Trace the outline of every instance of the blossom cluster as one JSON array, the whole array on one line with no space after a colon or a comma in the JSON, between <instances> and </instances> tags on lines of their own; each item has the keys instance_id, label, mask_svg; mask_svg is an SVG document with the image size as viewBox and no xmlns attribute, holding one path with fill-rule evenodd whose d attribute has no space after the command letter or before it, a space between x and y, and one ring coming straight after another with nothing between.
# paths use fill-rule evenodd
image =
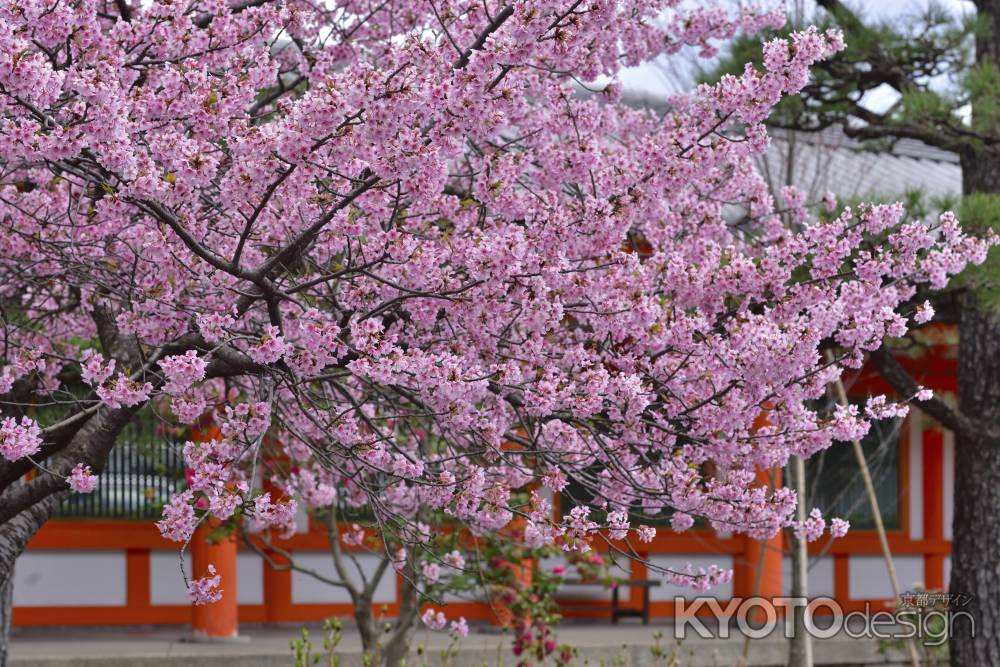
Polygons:
<instances>
[{"instance_id":1,"label":"blossom cluster","mask_svg":"<svg viewBox=\"0 0 1000 667\"><path fill-rule=\"evenodd\" d=\"M25 415L19 422L12 417L5 417L0 423L0 454L9 461L14 461L23 457L32 455L38 452L42 445L41 428L35 421Z\"/></svg>"},{"instance_id":2,"label":"blossom cluster","mask_svg":"<svg viewBox=\"0 0 1000 667\"><path fill-rule=\"evenodd\" d=\"M436 611L429 606L421 616L421 620L425 626L431 630L438 631L448 628L454 638L459 639L467 637L469 632L469 627L465 617L460 617L449 624L445 615L442 611Z\"/></svg>"},{"instance_id":3,"label":"blossom cluster","mask_svg":"<svg viewBox=\"0 0 1000 667\"><path fill-rule=\"evenodd\" d=\"M794 188L773 197L753 166L770 141L763 121L781 98L801 91L814 64L844 48L840 33L808 28L765 43L763 63L670 97L662 115L629 107L620 100L620 69L691 47L708 57L735 33L780 25L781 14L753 9L688 8L673 0L448 1L443 12L432 3L254 2L115 3L127 17L100 3L25 0L0 6L0 192L0 297L18 317L5 318L0 391L24 387L75 425L91 419L120 429L145 405L182 425L213 421L220 433L183 447L189 483L165 505L160 531L183 543L206 517L290 535L298 507L367 507L401 544L399 564L426 544L435 530L421 515L437 512L479 536L523 519L525 544L587 553L596 539L653 541L653 517L681 533L701 520L718 530L766 538L789 526L810 537L829 528L821 516L796 526L794 492L759 484L759 472L865 434L871 420L899 415L906 408L875 397L865 407L820 408L827 387L888 338L932 317L930 306L912 304L920 285L938 289L995 243L965 234L951 213L929 221L909 220L900 204L842 207L826 196L827 213L817 218ZM0 455L12 461L40 452L43 430L33 417L12 416L3 402ZM580 487L588 500L559 518L543 495ZM671 576L703 587L724 580L726 572L679 569ZM580 82L603 81L599 95L579 95ZM421 569L427 581L445 575L445 562ZM212 597L210 579L195 589L200 600ZM69 483L89 484L83 467ZM524 505L523 489L541 490ZM351 532L346 547L368 538Z\"/></svg>"},{"instance_id":4,"label":"blossom cluster","mask_svg":"<svg viewBox=\"0 0 1000 667\"><path fill-rule=\"evenodd\" d=\"M70 474L67 478L67 482L71 490L80 493L90 493L96 488L98 481L98 476L92 473L90 466L79 463L71 470Z\"/></svg>"},{"instance_id":5,"label":"blossom cluster","mask_svg":"<svg viewBox=\"0 0 1000 667\"><path fill-rule=\"evenodd\" d=\"M192 603L199 606L216 602L222 598L223 591L220 587L221 581L221 576L217 574L214 565L209 564L207 568L207 574L203 577L191 580L188 585L187 593Z\"/></svg>"}]
</instances>

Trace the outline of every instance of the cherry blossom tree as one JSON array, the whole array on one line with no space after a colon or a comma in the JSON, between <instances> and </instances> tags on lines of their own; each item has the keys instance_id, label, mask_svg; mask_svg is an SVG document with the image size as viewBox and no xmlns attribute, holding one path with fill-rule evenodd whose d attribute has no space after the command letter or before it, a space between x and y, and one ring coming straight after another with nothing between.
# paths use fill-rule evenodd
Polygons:
<instances>
[{"instance_id":1,"label":"cherry blossom tree","mask_svg":"<svg viewBox=\"0 0 1000 667\"><path fill-rule=\"evenodd\" d=\"M248 521L261 531L289 529L298 503L334 498L371 508L378 532L417 550L435 528L418 520L422 510L442 512L476 535L523 520L525 543L583 550L598 536L614 541L626 555L655 532L629 516L667 514L678 532L702 518L718 528L765 537L794 523L795 493L758 486L756 472L864 434L869 419L906 408L880 403L825 412L817 400L840 373L920 316L903 307L920 283L939 287L969 262L980 262L993 240L967 237L950 214L936 221L907 222L898 204L814 213L794 190L775 203L752 164L769 142L762 122L776 102L806 85L810 65L842 48L840 33L811 29L765 44L763 66L672 97L662 116L620 105L619 70L690 46L706 57L736 32L780 25L779 12L682 6L675 0L331 0L140 2L22 0L0 3L0 302L4 327L0 385L0 581L9 581L14 558L69 491L87 492L121 430L144 408L182 425L212 414L220 437L184 447L191 483L171 500L159 525L164 535L184 545L202 520ZM546 498L573 480L593 497L562 518L553 517ZM663 574L700 587L725 579L727 571L692 571L681 563ZM218 593L203 579L190 585L197 601ZM826 519L812 516L804 534L822 534ZM530 486L537 491L525 501L511 491Z\"/></svg>"}]
</instances>

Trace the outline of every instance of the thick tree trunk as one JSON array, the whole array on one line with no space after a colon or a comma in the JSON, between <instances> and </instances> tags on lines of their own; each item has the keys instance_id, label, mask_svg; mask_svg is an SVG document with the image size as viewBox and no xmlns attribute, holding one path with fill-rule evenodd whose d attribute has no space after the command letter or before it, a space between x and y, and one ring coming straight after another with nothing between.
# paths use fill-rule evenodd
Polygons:
<instances>
[{"instance_id":1,"label":"thick tree trunk","mask_svg":"<svg viewBox=\"0 0 1000 667\"><path fill-rule=\"evenodd\" d=\"M955 489L953 531L953 547L950 589L951 594L973 596L969 605L958 609L971 611L975 619L974 637L966 620L959 620L954 627L950 643L952 667L979 667L985 665L1000 665L1000 507L1000 315L980 308L971 295L966 298L961 312L959 366L959 407L962 412L983 426L977 432L963 437L958 435L955 451Z\"/></svg>"},{"instance_id":2,"label":"thick tree trunk","mask_svg":"<svg viewBox=\"0 0 1000 667\"><path fill-rule=\"evenodd\" d=\"M951 667L978 667L982 665L1000 665L1000 474L1000 312L994 312L976 300L974 293L963 296L959 322L959 411L977 424L969 433L956 433L953 535L950 594L972 596L969 608L975 619L974 631L961 621L953 628L949 646ZM1000 158L994 149L967 150L961 157L964 194L983 193L1000 194ZM978 14L992 25L989 30L978 32L975 42L976 64L995 66L1000 60L1000 0L974 0ZM991 99L982 108L974 98L972 106L972 125L975 130L996 135L1000 132Z\"/></svg>"},{"instance_id":3,"label":"thick tree trunk","mask_svg":"<svg viewBox=\"0 0 1000 667\"><path fill-rule=\"evenodd\" d=\"M361 595L353 596L354 616L361 640L363 653L374 655L378 652L378 633L373 608L372 601L365 596Z\"/></svg>"},{"instance_id":4,"label":"thick tree trunk","mask_svg":"<svg viewBox=\"0 0 1000 667\"><path fill-rule=\"evenodd\" d=\"M0 582L0 667L6 667L8 655L10 636L13 593L13 569L4 581Z\"/></svg>"},{"instance_id":5,"label":"thick tree trunk","mask_svg":"<svg viewBox=\"0 0 1000 667\"><path fill-rule=\"evenodd\" d=\"M13 577L15 561L24 550L27 543L44 523L55 513L61 503L68 496L68 490L50 496L15 516L0 527L0 607L0 661L0 667L5 667L9 645L11 604L13 591Z\"/></svg>"},{"instance_id":6,"label":"thick tree trunk","mask_svg":"<svg viewBox=\"0 0 1000 667\"><path fill-rule=\"evenodd\" d=\"M393 632L386 645L384 663L385 667L404 667L407 663L407 659L416 627L419 604L418 593L412 582L412 578L404 578L402 584L400 611Z\"/></svg>"},{"instance_id":7,"label":"thick tree trunk","mask_svg":"<svg viewBox=\"0 0 1000 667\"><path fill-rule=\"evenodd\" d=\"M961 622L953 629L949 647L951 667L978 667L982 665L1000 665L1000 532L1000 313L987 308L971 293L962 296L959 320L959 411L977 425L966 433L956 433L953 535L950 593L973 596L969 606L975 618L975 632ZM1000 194L1000 156L988 148L969 149L960 155L964 194L985 193ZM975 0L978 15L992 24L992 29L980 32L975 39L975 55L978 65L995 65L1000 59L1000 0ZM972 125L977 131L994 134L1000 131L990 103L983 114L977 100L972 101Z\"/></svg>"},{"instance_id":8,"label":"thick tree trunk","mask_svg":"<svg viewBox=\"0 0 1000 667\"><path fill-rule=\"evenodd\" d=\"M371 596L373 592L369 594L360 593L352 597L354 606L354 615L361 639L363 652L370 656L371 664L381 667L400 667L406 664L416 626L419 598L417 590L412 584L412 575L403 578L399 613L390 632L386 632L377 621Z\"/></svg>"},{"instance_id":9,"label":"thick tree trunk","mask_svg":"<svg viewBox=\"0 0 1000 667\"><path fill-rule=\"evenodd\" d=\"M1000 193L1000 156L993 152L984 150L976 153L971 152L961 157L963 192L967 194L978 193Z\"/></svg>"}]
</instances>

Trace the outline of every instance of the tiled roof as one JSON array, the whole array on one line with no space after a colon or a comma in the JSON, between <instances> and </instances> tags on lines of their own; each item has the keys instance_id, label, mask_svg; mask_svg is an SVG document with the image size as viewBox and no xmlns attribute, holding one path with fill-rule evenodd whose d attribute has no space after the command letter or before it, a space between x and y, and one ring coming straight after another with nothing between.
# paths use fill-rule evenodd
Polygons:
<instances>
[{"instance_id":1,"label":"tiled roof","mask_svg":"<svg viewBox=\"0 0 1000 667\"><path fill-rule=\"evenodd\" d=\"M855 197L866 199L892 199L914 190L922 192L927 200L945 196L958 196L961 192L961 170L956 155L911 139L902 139L877 151L872 144L866 144L846 136L839 127L831 127L819 132L794 132L771 129L772 144L766 156L758 160L758 166L769 179L775 192L786 183L786 169L790 146L794 142L796 156L792 177L793 184L807 191L814 202L828 189L843 199ZM626 92L623 101L628 105L663 113L667 107L662 97Z\"/></svg>"},{"instance_id":2,"label":"tiled roof","mask_svg":"<svg viewBox=\"0 0 1000 667\"><path fill-rule=\"evenodd\" d=\"M908 191L921 191L926 198L960 195L961 191L961 171L957 156L914 140L901 140L885 150L876 151L846 136L838 129L831 128L822 132L810 133L771 130L772 144L767 154L758 160L758 166L775 186L784 183L789 154L794 154L793 182L814 196L820 196L828 189L843 198L855 197L883 199L897 197Z\"/></svg>"}]
</instances>

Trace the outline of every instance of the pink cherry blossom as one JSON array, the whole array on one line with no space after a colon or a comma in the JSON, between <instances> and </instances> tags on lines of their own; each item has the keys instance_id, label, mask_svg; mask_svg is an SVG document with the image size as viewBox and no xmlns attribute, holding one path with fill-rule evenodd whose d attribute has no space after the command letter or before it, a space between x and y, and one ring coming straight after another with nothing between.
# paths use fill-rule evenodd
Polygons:
<instances>
[{"instance_id":1,"label":"pink cherry blossom","mask_svg":"<svg viewBox=\"0 0 1000 667\"><path fill-rule=\"evenodd\" d=\"M297 508L297 503L294 498L273 502L269 492L257 497L253 504L253 517L255 530L262 530L270 528L277 528L285 539L295 533L296 527L295 515Z\"/></svg>"},{"instance_id":2,"label":"pink cherry blossom","mask_svg":"<svg viewBox=\"0 0 1000 667\"><path fill-rule=\"evenodd\" d=\"M403 546L397 550L393 556L392 565L394 570L398 573L403 571L406 566L407 560L407 551Z\"/></svg>"},{"instance_id":3,"label":"pink cherry blossom","mask_svg":"<svg viewBox=\"0 0 1000 667\"><path fill-rule=\"evenodd\" d=\"M360 546L364 543L365 535L365 530L357 524L352 524L350 530L345 531L341 536L341 540L345 545L356 546Z\"/></svg>"},{"instance_id":4,"label":"pink cherry blossom","mask_svg":"<svg viewBox=\"0 0 1000 667\"><path fill-rule=\"evenodd\" d=\"M618 540L624 539L628 534L630 524L627 512L619 510L608 513L607 522L610 529L609 536L611 539Z\"/></svg>"},{"instance_id":5,"label":"pink cherry blossom","mask_svg":"<svg viewBox=\"0 0 1000 667\"><path fill-rule=\"evenodd\" d=\"M919 324L922 324L930 321L935 316L935 311L931 304L927 301L925 301L918 306L914 316L914 321Z\"/></svg>"},{"instance_id":6,"label":"pink cherry blossom","mask_svg":"<svg viewBox=\"0 0 1000 667\"><path fill-rule=\"evenodd\" d=\"M189 350L185 354L169 356L161 359L158 363L166 378L166 382L161 390L175 396L181 395L196 383L204 379L207 362L193 350Z\"/></svg>"},{"instance_id":7,"label":"pink cherry blossom","mask_svg":"<svg viewBox=\"0 0 1000 667\"><path fill-rule=\"evenodd\" d=\"M96 488L98 481L98 476L91 473L90 466L78 463L72 470L70 474L66 479L69 486L73 491L80 493L90 493Z\"/></svg>"},{"instance_id":8,"label":"pink cherry blossom","mask_svg":"<svg viewBox=\"0 0 1000 667\"><path fill-rule=\"evenodd\" d=\"M102 384L113 374L116 362L114 359L106 360L96 351L92 349L87 349L82 353L81 374L83 381L92 386Z\"/></svg>"},{"instance_id":9,"label":"pink cherry blossom","mask_svg":"<svg viewBox=\"0 0 1000 667\"><path fill-rule=\"evenodd\" d=\"M26 456L34 455L39 451L42 445L41 429L37 423L27 416L23 416L19 423L14 417L4 417L0 423L0 454L9 461L15 461Z\"/></svg>"},{"instance_id":10,"label":"pink cherry blossom","mask_svg":"<svg viewBox=\"0 0 1000 667\"><path fill-rule=\"evenodd\" d=\"M837 199L836 195L832 192L826 191L823 196L822 201L824 209L828 212L832 212L836 209L837 203Z\"/></svg>"},{"instance_id":11,"label":"pink cherry blossom","mask_svg":"<svg viewBox=\"0 0 1000 667\"><path fill-rule=\"evenodd\" d=\"M805 521L794 524L794 533L797 539L804 539L810 542L814 541L820 538L826 529L826 522L819 509L812 509ZM845 529L844 523L837 523L837 531Z\"/></svg>"},{"instance_id":12,"label":"pink cherry blossom","mask_svg":"<svg viewBox=\"0 0 1000 667\"><path fill-rule=\"evenodd\" d=\"M163 518L156 525L163 537L178 542L187 542L195 532L198 522L192 501L194 497L193 491L187 490L173 496L163 510Z\"/></svg>"},{"instance_id":13,"label":"pink cherry blossom","mask_svg":"<svg viewBox=\"0 0 1000 667\"><path fill-rule=\"evenodd\" d=\"M207 568L208 575L200 578L191 580L188 585L187 593L192 603L199 606L216 602L222 599L223 589L220 588L221 578L216 572L214 565L209 564Z\"/></svg>"},{"instance_id":14,"label":"pink cherry blossom","mask_svg":"<svg viewBox=\"0 0 1000 667\"><path fill-rule=\"evenodd\" d=\"M288 350L288 347L284 340L284 337L278 333L277 327L267 324L264 328L264 333L260 340L252 347L248 351L249 356L256 362L262 364L268 364L276 362L284 356Z\"/></svg>"},{"instance_id":15,"label":"pink cherry blossom","mask_svg":"<svg viewBox=\"0 0 1000 667\"><path fill-rule=\"evenodd\" d=\"M442 630L447 626L447 619L443 612L428 608L421 616L421 621L431 630L437 631Z\"/></svg>"},{"instance_id":16,"label":"pink cherry blossom","mask_svg":"<svg viewBox=\"0 0 1000 667\"><path fill-rule=\"evenodd\" d=\"M694 519L691 515L684 512L676 512L671 518L671 527L676 532L683 532L694 526Z\"/></svg>"},{"instance_id":17,"label":"pink cherry blossom","mask_svg":"<svg viewBox=\"0 0 1000 667\"><path fill-rule=\"evenodd\" d=\"M694 568L689 562L683 568L671 570L665 573L665 578L669 583L680 586L690 587L700 591L707 590L713 587L731 580L734 572L730 569L723 569L715 565Z\"/></svg>"},{"instance_id":18,"label":"pink cherry blossom","mask_svg":"<svg viewBox=\"0 0 1000 667\"><path fill-rule=\"evenodd\" d=\"M128 378L120 372L110 385L99 386L96 392L99 398L108 406L112 408L117 408L134 406L146 401L153 389L151 382L140 383Z\"/></svg>"},{"instance_id":19,"label":"pink cherry blossom","mask_svg":"<svg viewBox=\"0 0 1000 667\"><path fill-rule=\"evenodd\" d=\"M460 617L456 620L451 622L449 628L450 628L450 632L455 639L462 639L467 637L469 633L469 627L465 617Z\"/></svg>"},{"instance_id":20,"label":"pink cherry blossom","mask_svg":"<svg viewBox=\"0 0 1000 667\"><path fill-rule=\"evenodd\" d=\"M901 403L889 402L885 396L880 395L872 397L868 400L865 410L866 416L875 420L898 417L903 418L908 414L909 408L905 403Z\"/></svg>"},{"instance_id":21,"label":"pink cherry blossom","mask_svg":"<svg viewBox=\"0 0 1000 667\"><path fill-rule=\"evenodd\" d=\"M457 550L453 550L444 555L443 562L448 566L457 570L461 570L465 568L466 562L462 553Z\"/></svg>"},{"instance_id":22,"label":"pink cherry blossom","mask_svg":"<svg viewBox=\"0 0 1000 667\"><path fill-rule=\"evenodd\" d=\"M850 527L850 523L844 519L838 518L831 519L829 528L830 534L833 538L839 538L846 535Z\"/></svg>"},{"instance_id":23,"label":"pink cherry blossom","mask_svg":"<svg viewBox=\"0 0 1000 667\"><path fill-rule=\"evenodd\" d=\"M425 561L421 567L421 574L428 584L434 584L438 582L440 578L440 568L438 564L433 562Z\"/></svg>"},{"instance_id":24,"label":"pink cherry blossom","mask_svg":"<svg viewBox=\"0 0 1000 667\"><path fill-rule=\"evenodd\" d=\"M225 329L234 326L236 322L232 314L226 313L199 313L196 317L197 327L206 341L212 344L220 342L225 336Z\"/></svg>"}]
</instances>

